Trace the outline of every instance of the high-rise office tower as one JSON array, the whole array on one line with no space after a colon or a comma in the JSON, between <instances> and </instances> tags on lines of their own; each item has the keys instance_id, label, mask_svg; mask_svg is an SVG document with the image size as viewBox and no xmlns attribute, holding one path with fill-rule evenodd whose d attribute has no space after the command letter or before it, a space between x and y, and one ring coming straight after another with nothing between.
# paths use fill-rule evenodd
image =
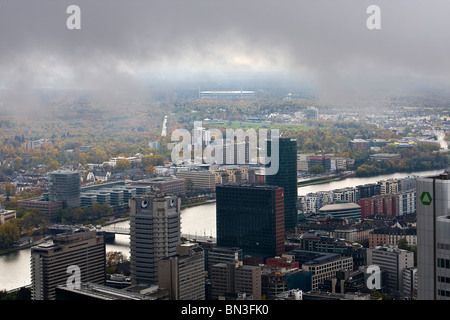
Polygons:
<instances>
[{"instance_id":1,"label":"high-rise office tower","mask_svg":"<svg viewBox=\"0 0 450 320\"><path fill-rule=\"evenodd\" d=\"M177 196L161 194L149 194L137 196L130 201L130 252L131 250L130 265L131 279L133 284L157 284L158 280L158 260L171 256L176 255L176 248L180 243L180 209L181 201Z\"/></svg>"},{"instance_id":2,"label":"high-rise office tower","mask_svg":"<svg viewBox=\"0 0 450 320\"><path fill-rule=\"evenodd\" d=\"M80 197L81 193L80 184L81 186L80 177L80 173L76 171L60 170L49 173L49 201L63 201L63 208L75 208L80 206Z\"/></svg>"},{"instance_id":3,"label":"high-rise office tower","mask_svg":"<svg viewBox=\"0 0 450 320\"><path fill-rule=\"evenodd\" d=\"M417 263L418 285L418 300L450 300L450 189L450 173L446 172L436 176L424 177L419 177L416 182L417 188Z\"/></svg>"},{"instance_id":4,"label":"high-rise office tower","mask_svg":"<svg viewBox=\"0 0 450 320\"><path fill-rule=\"evenodd\" d=\"M165 258L158 261L158 275L159 287L169 289L169 300L205 300L205 275L204 250L196 244L187 243L177 246L176 251L176 255Z\"/></svg>"},{"instance_id":5,"label":"high-rise office tower","mask_svg":"<svg viewBox=\"0 0 450 320\"><path fill-rule=\"evenodd\" d=\"M59 285L78 285L82 282L90 282L104 285L106 276L105 245L103 236L97 235L96 231L79 231L81 232L59 234L54 236L53 241L32 247L31 252L31 266L32 300L53 300L55 297L55 288Z\"/></svg>"},{"instance_id":6,"label":"high-rise office tower","mask_svg":"<svg viewBox=\"0 0 450 320\"><path fill-rule=\"evenodd\" d=\"M284 188L284 208L285 230L296 228L298 215L297 206L298 189L297 182L297 143L296 139L286 138L279 137L278 141L279 145L279 153L278 157L279 164L277 173L273 175L266 175L265 179L266 185L278 186ZM267 146L269 156L271 156L272 145L272 141L269 140ZM272 164L268 164L269 167ZM272 159L274 158L272 154Z\"/></svg>"},{"instance_id":7,"label":"high-rise office tower","mask_svg":"<svg viewBox=\"0 0 450 320\"><path fill-rule=\"evenodd\" d=\"M242 248L244 255L249 255L257 257L271 257L284 253L284 201L283 188L274 186L254 185L218 185L216 188L216 222L217 246L222 247L235 247Z\"/></svg>"}]
</instances>

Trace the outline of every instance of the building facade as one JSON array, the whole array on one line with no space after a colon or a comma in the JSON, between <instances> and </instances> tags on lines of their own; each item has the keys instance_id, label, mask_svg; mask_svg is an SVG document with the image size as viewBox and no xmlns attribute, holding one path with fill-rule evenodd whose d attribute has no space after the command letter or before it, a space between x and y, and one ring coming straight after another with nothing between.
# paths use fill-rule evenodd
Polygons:
<instances>
[{"instance_id":1,"label":"building facade","mask_svg":"<svg viewBox=\"0 0 450 320\"><path fill-rule=\"evenodd\" d=\"M11 220L16 218L16 211L14 210L5 210L2 208L0 208L0 225L2 225Z\"/></svg>"},{"instance_id":2,"label":"building facade","mask_svg":"<svg viewBox=\"0 0 450 320\"><path fill-rule=\"evenodd\" d=\"M252 296L253 300L260 300L261 298L262 287L261 282L261 268L257 266L242 265L238 266L233 263L220 263L212 266L211 271L211 296L212 300L217 300L229 294L244 294L247 296Z\"/></svg>"},{"instance_id":3,"label":"building facade","mask_svg":"<svg viewBox=\"0 0 450 320\"><path fill-rule=\"evenodd\" d=\"M373 247L381 245L388 245L397 246L402 239L406 240L408 246L415 247L417 246L417 229L385 228L377 229L371 231L369 235L369 247Z\"/></svg>"},{"instance_id":4,"label":"building facade","mask_svg":"<svg viewBox=\"0 0 450 320\"><path fill-rule=\"evenodd\" d=\"M279 152L278 159L279 163L278 172L273 175L268 175L264 178L267 185L276 186L284 188L284 212L285 230L295 229L298 217L297 204L298 193L297 178L297 142L295 139L287 138L278 138L279 148ZM268 141L268 154L271 155L272 145L272 141Z\"/></svg>"},{"instance_id":5,"label":"building facade","mask_svg":"<svg viewBox=\"0 0 450 320\"><path fill-rule=\"evenodd\" d=\"M446 300L450 299L446 292L450 292L447 281L450 277L450 259L449 255L450 243L450 239L445 229L448 225L448 216L450 208L450 175L447 171L439 175L427 177L419 177L416 182L417 188L417 238L418 243L417 250L418 294L418 300Z\"/></svg>"},{"instance_id":6,"label":"building facade","mask_svg":"<svg viewBox=\"0 0 450 320\"><path fill-rule=\"evenodd\" d=\"M367 265L375 265L379 266L381 270L385 272L386 276L385 281L387 293L393 295L399 294L401 298L403 294L403 270L406 268L410 268L414 267L414 253L403 249L398 249L398 247L386 245L367 249Z\"/></svg>"},{"instance_id":7,"label":"building facade","mask_svg":"<svg viewBox=\"0 0 450 320\"><path fill-rule=\"evenodd\" d=\"M17 203L17 207L32 208L37 209L44 213L48 219L49 220L51 220L53 215L58 211L58 210L63 209L63 202L61 201L48 201L44 198L37 198L33 199L28 199L18 200ZM81 196L80 198L80 206L81 204Z\"/></svg>"},{"instance_id":8,"label":"building facade","mask_svg":"<svg viewBox=\"0 0 450 320\"><path fill-rule=\"evenodd\" d=\"M176 254L176 248L180 243L180 212L181 200L176 196L160 194L149 194L137 196L130 201L130 267L131 279L133 284L147 284L145 285L157 284L158 280L158 260L172 256Z\"/></svg>"},{"instance_id":9,"label":"building facade","mask_svg":"<svg viewBox=\"0 0 450 320\"><path fill-rule=\"evenodd\" d=\"M311 291L319 291L319 284L328 279L335 277L337 271L344 270L353 270L353 261L352 257L342 257L340 254L314 251L300 250L293 250L282 255L290 260L298 262L302 270L307 272L311 272Z\"/></svg>"},{"instance_id":10,"label":"building facade","mask_svg":"<svg viewBox=\"0 0 450 320\"><path fill-rule=\"evenodd\" d=\"M76 208L80 206L81 183L80 178L80 173L76 171L61 170L57 171L49 173L49 201L53 202L62 201L64 209L69 208Z\"/></svg>"},{"instance_id":11,"label":"building facade","mask_svg":"<svg viewBox=\"0 0 450 320\"><path fill-rule=\"evenodd\" d=\"M237 247L243 250L244 255L249 255L257 257L272 257L284 253L284 201L283 188L273 186L257 185L223 185L216 187L216 222L217 246L222 247Z\"/></svg>"},{"instance_id":12,"label":"building facade","mask_svg":"<svg viewBox=\"0 0 450 320\"><path fill-rule=\"evenodd\" d=\"M103 236L97 235L96 231L80 231L82 232L60 234L53 237L53 242L45 243L31 248L31 266L32 300L53 300L55 297L55 288L59 285L63 285L67 284L71 276L78 277L79 282L91 282L99 284L105 284L106 269L105 252L105 245Z\"/></svg>"},{"instance_id":13,"label":"building facade","mask_svg":"<svg viewBox=\"0 0 450 320\"><path fill-rule=\"evenodd\" d=\"M176 177L184 180L187 186L187 182L190 181L194 190L208 192L213 192L215 188L215 174L207 170L192 170L190 171L180 171L176 173Z\"/></svg>"},{"instance_id":14,"label":"building facade","mask_svg":"<svg viewBox=\"0 0 450 320\"><path fill-rule=\"evenodd\" d=\"M202 248L195 244L188 243L177 246L176 251L176 255L165 258L158 261L158 275L159 287L169 289L169 300L205 300L205 273L204 252Z\"/></svg>"},{"instance_id":15,"label":"building facade","mask_svg":"<svg viewBox=\"0 0 450 320\"><path fill-rule=\"evenodd\" d=\"M210 270L213 265L220 263L230 263L239 266L243 265L243 252L241 248L230 248L224 247L212 246L211 248L205 249L205 265L207 273L207 277L210 278Z\"/></svg>"},{"instance_id":16,"label":"building facade","mask_svg":"<svg viewBox=\"0 0 450 320\"><path fill-rule=\"evenodd\" d=\"M357 220L361 219L361 208L358 204L352 203L336 203L334 204L330 204L322 207L319 211L320 215L325 217L329 216L333 218L348 219L353 219Z\"/></svg>"},{"instance_id":17,"label":"building facade","mask_svg":"<svg viewBox=\"0 0 450 320\"><path fill-rule=\"evenodd\" d=\"M182 197L186 195L186 188L184 179L171 178L160 177L156 178L137 181L133 182L130 186L151 186L155 190L169 194L178 195L176 196Z\"/></svg>"}]
</instances>

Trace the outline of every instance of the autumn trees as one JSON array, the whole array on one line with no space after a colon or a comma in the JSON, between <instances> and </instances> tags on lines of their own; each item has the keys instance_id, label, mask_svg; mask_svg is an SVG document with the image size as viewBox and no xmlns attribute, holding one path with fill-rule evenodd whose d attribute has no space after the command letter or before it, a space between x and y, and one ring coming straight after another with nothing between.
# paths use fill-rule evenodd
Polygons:
<instances>
[{"instance_id":1,"label":"autumn trees","mask_svg":"<svg viewBox=\"0 0 450 320\"><path fill-rule=\"evenodd\" d=\"M16 218L6 222L0 226L0 243L1 247L6 248L10 248L19 240L22 235L32 236L37 232L41 234L45 232L47 228L47 221L45 215L40 211L36 209L27 209L18 207L16 211Z\"/></svg>"}]
</instances>

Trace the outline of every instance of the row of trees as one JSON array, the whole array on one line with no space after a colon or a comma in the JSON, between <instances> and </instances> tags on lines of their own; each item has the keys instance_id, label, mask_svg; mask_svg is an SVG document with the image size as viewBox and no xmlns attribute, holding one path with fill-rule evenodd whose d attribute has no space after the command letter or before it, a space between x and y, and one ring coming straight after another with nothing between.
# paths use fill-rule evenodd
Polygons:
<instances>
[{"instance_id":1,"label":"row of trees","mask_svg":"<svg viewBox=\"0 0 450 320\"><path fill-rule=\"evenodd\" d=\"M111 215L114 213L112 208L108 204L95 203L90 207L82 207L67 209L61 209L55 212L52 216L52 221L56 223L67 224L87 224L96 223L100 221L103 217Z\"/></svg>"},{"instance_id":2,"label":"row of trees","mask_svg":"<svg viewBox=\"0 0 450 320\"><path fill-rule=\"evenodd\" d=\"M372 176L397 172L407 172L422 171L445 168L449 165L450 161L449 155L439 152L439 146L434 144L420 143L411 149L404 149L397 152L401 154L401 159L395 160L391 160L377 161L368 159L357 168L357 175L362 177L365 176Z\"/></svg>"},{"instance_id":3,"label":"row of trees","mask_svg":"<svg viewBox=\"0 0 450 320\"><path fill-rule=\"evenodd\" d=\"M37 209L19 207L15 207L16 213L16 218L8 221L0 226L0 247L5 248L10 248L19 240L21 236L26 235L31 236L36 235L44 235L48 230L48 223L46 215ZM53 222L65 224L83 224L98 223L104 217L113 214L113 209L109 206L105 204L96 203L91 207L84 207L62 210L58 210L52 217Z\"/></svg>"},{"instance_id":4,"label":"row of trees","mask_svg":"<svg viewBox=\"0 0 450 320\"><path fill-rule=\"evenodd\" d=\"M48 228L47 224L47 220L45 214L40 211L36 209L26 209L20 207L16 209L16 218L6 222L0 226L0 241L1 247L6 248L10 248L19 240L22 235L26 235L31 236L37 233L44 234Z\"/></svg>"}]
</instances>

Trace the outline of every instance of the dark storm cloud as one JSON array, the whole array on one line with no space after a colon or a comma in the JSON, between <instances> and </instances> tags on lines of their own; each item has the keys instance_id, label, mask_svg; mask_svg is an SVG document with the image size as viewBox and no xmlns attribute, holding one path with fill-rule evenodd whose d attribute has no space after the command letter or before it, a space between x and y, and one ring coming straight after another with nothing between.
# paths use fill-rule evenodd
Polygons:
<instances>
[{"instance_id":1,"label":"dark storm cloud","mask_svg":"<svg viewBox=\"0 0 450 320\"><path fill-rule=\"evenodd\" d=\"M218 72L222 71L275 70L286 71L314 79L323 93L333 97L384 91L386 87L404 86L410 78L447 82L450 69L448 55L450 47L450 23L447 16L450 11L450 2L442 0L423 1L389 0L303 0L255 1L179 0L149 1L87 0L71 1L42 0L36 1L0 0L0 83L15 90L56 84L77 87L140 92L141 86L135 76L141 73L168 71L197 71ZM366 28L367 6L377 4L381 9L381 30L370 30ZM67 6L77 4L81 10L81 30L66 29Z\"/></svg>"}]
</instances>

